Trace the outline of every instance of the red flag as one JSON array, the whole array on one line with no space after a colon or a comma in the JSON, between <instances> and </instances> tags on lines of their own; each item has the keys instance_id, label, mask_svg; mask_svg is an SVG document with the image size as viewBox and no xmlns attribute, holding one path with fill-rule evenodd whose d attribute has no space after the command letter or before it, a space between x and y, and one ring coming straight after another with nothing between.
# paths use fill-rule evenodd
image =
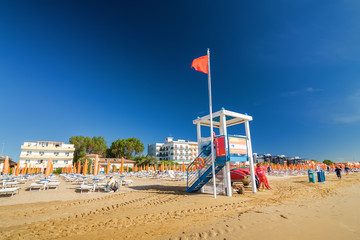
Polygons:
<instances>
[{"instance_id":1,"label":"red flag","mask_svg":"<svg viewBox=\"0 0 360 240\"><path fill-rule=\"evenodd\" d=\"M191 68L195 68L196 71L199 71L207 74L209 73L208 68L208 55L204 56L194 59L191 65Z\"/></svg>"}]
</instances>

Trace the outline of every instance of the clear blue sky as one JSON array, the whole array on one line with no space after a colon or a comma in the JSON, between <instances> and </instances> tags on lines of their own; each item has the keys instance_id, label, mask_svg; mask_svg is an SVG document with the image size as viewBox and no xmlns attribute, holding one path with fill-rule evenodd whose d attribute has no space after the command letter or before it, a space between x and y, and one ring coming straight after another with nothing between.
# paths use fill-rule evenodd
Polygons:
<instances>
[{"instance_id":1,"label":"clear blue sky","mask_svg":"<svg viewBox=\"0 0 360 240\"><path fill-rule=\"evenodd\" d=\"M254 152L300 156L307 159L354 160L360 161L360 2L355 0L339 1L175 1L19 1L0 1L0 150L4 142L4 154L18 161L23 141L51 140L67 142L70 137L77 135L105 137L109 145L116 139L137 137L145 144L160 142L170 134L177 139L196 140L196 128L191 121L197 117L208 114L207 75L189 68L193 59L206 54L206 49L210 47L214 112L223 107L229 110L252 115L254 119L250 124Z\"/></svg>"}]
</instances>

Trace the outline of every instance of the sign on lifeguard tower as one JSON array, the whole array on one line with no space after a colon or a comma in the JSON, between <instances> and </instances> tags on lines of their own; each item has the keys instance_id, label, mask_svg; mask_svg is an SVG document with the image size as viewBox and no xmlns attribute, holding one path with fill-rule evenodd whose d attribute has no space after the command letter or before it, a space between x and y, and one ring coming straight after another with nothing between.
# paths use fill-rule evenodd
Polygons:
<instances>
[{"instance_id":1,"label":"sign on lifeguard tower","mask_svg":"<svg viewBox=\"0 0 360 240\"><path fill-rule=\"evenodd\" d=\"M210 115L195 119L193 123L197 125L197 135L199 156L187 167L187 192L197 192L206 184L210 181L222 181L225 188L226 195L231 196L232 192L230 173L230 166L239 162L248 162L250 166L252 185L252 189L255 194L256 190L255 177L250 134L249 121L252 121L252 117L246 114L241 114L223 109L212 114L213 118L213 127L219 129L219 135L211 137L201 137L201 126L205 126L210 127ZM239 124L244 124L245 128L245 135L229 135L227 128ZM215 152L215 164L212 166L212 157L211 152ZM216 174L216 179L214 180L212 176L213 166ZM212 151L211 146L212 140L216 151ZM201 160L201 169L197 163ZM220 184L214 184L215 187Z\"/></svg>"}]
</instances>

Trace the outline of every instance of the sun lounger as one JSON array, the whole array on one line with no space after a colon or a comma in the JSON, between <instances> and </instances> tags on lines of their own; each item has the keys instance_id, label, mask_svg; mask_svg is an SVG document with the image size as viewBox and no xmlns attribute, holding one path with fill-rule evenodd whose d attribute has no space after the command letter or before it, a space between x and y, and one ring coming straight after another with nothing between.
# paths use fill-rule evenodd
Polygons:
<instances>
[{"instance_id":1,"label":"sun lounger","mask_svg":"<svg viewBox=\"0 0 360 240\"><path fill-rule=\"evenodd\" d=\"M46 189L53 188L58 189L58 188L60 184L60 182L50 182L48 183L47 183L45 187Z\"/></svg>"},{"instance_id":2,"label":"sun lounger","mask_svg":"<svg viewBox=\"0 0 360 240\"><path fill-rule=\"evenodd\" d=\"M91 191L94 191L94 186L89 185L85 185L84 184L80 185L80 188L79 189L81 194L83 191L88 191L89 194Z\"/></svg>"},{"instance_id":3,"label":"sun lounger","mask_svg":"<svg viewBox=\"0 0 360 240\"><path fill-rule=\"evenodd\" d=\"M12 181L10 182L5 182L4 184L5 188L18 187L16 186L20 183L16 181Z\"/></svg>"},{"instance_id":4,"label":"sun lounger","mask_svg":"<svg viewBox=\"0 0 360 240\"><path fill-rule=\"evenodd\" d=\"M98 183L97 182L96 187L99 193L101 191L106 191L107 189L107 184L105 183Z\"/></svg>"},{"instance_id":5,"label":"sun lounger","mask_svg":"<svg viewBox=\"0 0 360 240\"><path fill-rule=\"evenodd\" d=\"M27 179L17 179L17 181L21 184L25 184L23 183L27 182Z\"/></svg>"},{"instance_id":6,"label":"sun lounger","mask_svg":"<svg viewBox=\"0 0 360 240\"><path fill-rule=\"evenodd\" d=\"M17 192L18 190L18 194L19 192L20 187L11 187L13 188L8 188L0 189L0 194L6 195L10 195L10 194L12 195L8 198L12 198L16 190Z\"/></svg>"},{"instance_id":7,"label":"sun lounger","mask_svg":"<svg viewBox=\"0 0 360 240\"><path fill-rule=\"evenodd\" d=\"M39 189L40 192L41 189L45 190L46 183L31 183L29 187L29 191L32 191L32 189Z\"/></svg>"},{"instance_id":8,"label":"sun lounger","mask_svg":"<svg viewBox=\"0 0 360 240\"><path fill-rule=\"evenodd\" d=\"M122 180L122 184L125 186L126 184L127 186L132 185L133 181L134 180L124 180L126 179Z\"/></svg>"}]
</instances>

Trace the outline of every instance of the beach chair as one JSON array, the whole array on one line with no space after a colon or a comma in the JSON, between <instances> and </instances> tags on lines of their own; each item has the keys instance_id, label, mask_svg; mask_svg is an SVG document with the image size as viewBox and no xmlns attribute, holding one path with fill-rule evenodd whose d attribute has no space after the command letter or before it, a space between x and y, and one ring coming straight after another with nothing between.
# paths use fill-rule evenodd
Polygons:
<instances>
[{"instance_id":1,"label":"beach chair","mask_svg":"<svg viewBox=\"0 0 360 240\"><path fill-rule=\"evenodd\" d=\"M16 186L20 183L16 181L8 181L10 182L5 182L4 184L5 188L18 187Z\"/></svg>"},{"instance_id":2,"label":"beach chair","mask_svg":"<svg viewBox=\"0 0 360 240\"><path fill-rule=\"evenodd\" d=\"M98 192L102 191L106 191L107 189L107 184L105 183L97 183L96 186L96 190L97 188Z\"/></svg>"},{"instance_id":3,"label":"beach chair","mask_svg":"<svg viewBox=\"0 0 360 240\"><path fill-rule=\"evenodd\" d=\"M125 179L121 181L121 185L128 186L129 186L133 184L133 180L125 180Z\"/></svg>"},{"instance_id":4,"label":"beach chair","mask_svg":"<svg viewBox=\"0 0 360 240\"><path fill-rule=\"evenodd\" d=\"M50 189L48 188L53 188L57 190L60 184L60 182L50 182L46 184L46 190Z\"/></svg>"},{"instance_id":5,"label":"beach chair","mask_svg":"<svg viewBox=\"0 0 360 240\"><path fill-rule=\"evenodd\" d=\"M32 189L39 189L38 191L42 190L41 189L45 190L46 184L47 183L31 183L29 186L29 191L32 191Z\"/></svg>"},{"instance_id":6,"label":"beach chair","mask_svg":"<svg viewBox=\"0 0 360 240\"><path fill-rule=\"evenodd\" d=\"M79 189L81 194L82 194L83 191L87 191L89 193L92 191L94 191L94 186L89 185L81 184Z\"/></svg>"},{"instance_id":7,"label":"beach chair","mask_svg":"<svg viewBox=\"0 0 360 240\"><path fill-rule=\"evenodd\" d=\"M8 195L12 194L11 195L10 197L7 197L8 198L12 198L16 190L17 192L18 190L18 194L19 192L20 187L13 187L11 188L6 188L0 189L0 194L4 195ZM6 198L6 197L3 197L5 198Z\"/></svg>"}]
</instances>

